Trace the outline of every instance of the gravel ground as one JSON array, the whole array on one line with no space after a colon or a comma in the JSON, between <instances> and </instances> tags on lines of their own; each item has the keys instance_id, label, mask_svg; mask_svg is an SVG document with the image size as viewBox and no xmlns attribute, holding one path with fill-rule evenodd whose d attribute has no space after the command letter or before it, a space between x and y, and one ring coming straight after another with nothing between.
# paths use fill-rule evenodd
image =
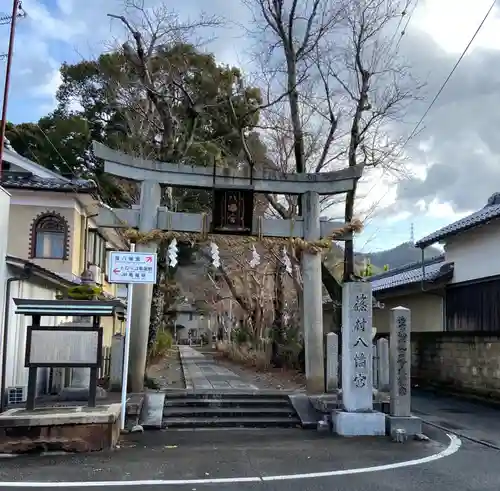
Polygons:
<instances>
[{"instance_id":1,"label":"gravel ground","mask_svg":"<svg viewBox=\"0 0 500 491\"><path fill-rule=\"evenodd\" d=\"M305 390L305 380L304 375L294 371L272 368L266 371L258 371L256 368L239 364L226 358L221 353L215 352L211 353L217 363L231 370L238 375L246 382L253 384L261 389L284 390ZM210 354L203 352L208 356Z\"/></svg>"},{"instance_id":2,"label":"gravel ground","mask_svg":"<svg viewBox=\"0 0 500 491\"><path fill-rule=\"evenodd\" d=\"M167 389L184 389L185 385L183 373L180 360L179 352L177 348L173 348L168 353L166 357L160 361L150 366L148 370L148 376L156 380L160 386L160 390Z\"/></svg>"}]
</instances>

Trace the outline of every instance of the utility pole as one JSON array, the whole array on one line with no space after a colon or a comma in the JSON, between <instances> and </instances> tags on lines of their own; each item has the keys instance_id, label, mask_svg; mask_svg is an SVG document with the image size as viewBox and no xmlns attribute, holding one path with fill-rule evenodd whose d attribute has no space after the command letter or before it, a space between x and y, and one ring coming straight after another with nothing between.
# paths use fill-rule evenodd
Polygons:
<instances>
[{"instance_id":1,"label":"utility pole","mask_svg":"<svg viewBox=\"0 0 500 491\"><path fill-rule=\"evenodd\" d=\"M8 95L9 93L11 68L12 62L16 25L18 17L23 17L26 15L22 8L20 0L13 0L12 14L10 18L10 32L8 50L6 57L7 60L6 65L2 111L0 127L0 180L1 182L3 171L3 155L7 118ZM1 17L0 21L8 20L8 17Z\"/></svg>"}]
</instances>

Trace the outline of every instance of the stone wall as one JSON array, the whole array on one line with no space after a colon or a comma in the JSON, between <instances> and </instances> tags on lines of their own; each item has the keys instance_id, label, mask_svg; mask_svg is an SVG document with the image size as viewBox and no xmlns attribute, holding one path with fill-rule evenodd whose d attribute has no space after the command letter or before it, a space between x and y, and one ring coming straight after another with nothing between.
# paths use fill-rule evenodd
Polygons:
<instances>
[{"instance_id":1,"label":"stone wall","mask_svg":"<svg viewBox=\"0 0 500 491\"><path fill-rule=\"evenodd\" d=\"M482 397L494 398L500 400L500 333L434 332L413 332L411 336L412 352L412 381L420 386L435 387Z\"/></svg>"}]
</instances>

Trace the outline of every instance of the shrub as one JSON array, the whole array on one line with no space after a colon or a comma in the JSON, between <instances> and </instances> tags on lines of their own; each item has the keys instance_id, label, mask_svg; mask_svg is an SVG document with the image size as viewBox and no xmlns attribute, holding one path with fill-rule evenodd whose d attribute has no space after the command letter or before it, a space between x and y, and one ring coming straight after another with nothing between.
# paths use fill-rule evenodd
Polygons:
<instances>
[{"instance_id":1,"label":"shrub","mask_svg":"<svg viewBox=\"0 0 500 491\"><path fill-rule=\"evenodd\" d=\"M218 342L216 348L223 356L239 364L255 367L257 370L262 371L269 369L270 365L270 351L267 342L262 348L256 349L248 343L244 343L240 345L234 343L222 342Z\"/></svg>"},{"instance_id":2,"label":"shrub","mask_svg":"<svg viewBox=\"0 0 500 491\"><path fill-rule=\"evenodd\" d=\"M251 339L247 330L243 328L237 328L232 331L231 336L233 341L237 344L241 345L248 342Z\"/></svg>"},{"instance_id":3,"label":"shrub","mask_svg":"<svg viewBox=\"0 0 500 491\"><path fill-rule=\"evenodd\" d=\"M165 357L173 345L173 338L171 332L164 330L162 330L157 332L155 339L151 344L148 358L150 363L151 363Z\"/></svg>"}]
</instances>

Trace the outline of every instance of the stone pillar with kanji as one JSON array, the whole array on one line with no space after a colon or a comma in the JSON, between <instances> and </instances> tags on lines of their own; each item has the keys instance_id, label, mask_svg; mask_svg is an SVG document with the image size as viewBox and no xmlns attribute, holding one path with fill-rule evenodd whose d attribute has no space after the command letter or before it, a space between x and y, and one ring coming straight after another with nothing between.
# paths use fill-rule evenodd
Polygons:
<instances>
[{"instance_id":1,"label":"stone pillar with kanji","mask_svg":"<svg viewBox=\"0 0 500 491\"><path fill-rule=\"evenodd\" d=\"M385 415L373 410L373 375L372 302L371 284L363 281L345 283L343 287L342 310L342 410L336 411L332 414L333 429L337 433L344 436L365 436L385 435Z\"/></svg>"},{"instance_id":2,"label":"stone pillar with kanji","mask_svg":"<svg viewBox=\"0 0 500 491\"><path fill-rule=\"evenodd\" d=\"M407 437L422 433L422 423L420 419L411 415L411 310L401 306L391 309L391 314L389 350L390 354L389 360L390 382L390 413L386 419L387 433L397 440L403 440Z\"/></svg>"}]
</instances>

